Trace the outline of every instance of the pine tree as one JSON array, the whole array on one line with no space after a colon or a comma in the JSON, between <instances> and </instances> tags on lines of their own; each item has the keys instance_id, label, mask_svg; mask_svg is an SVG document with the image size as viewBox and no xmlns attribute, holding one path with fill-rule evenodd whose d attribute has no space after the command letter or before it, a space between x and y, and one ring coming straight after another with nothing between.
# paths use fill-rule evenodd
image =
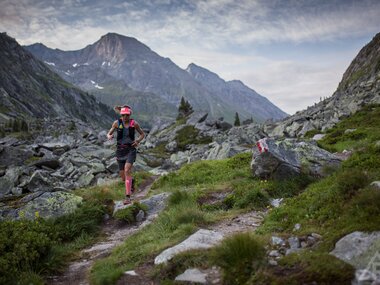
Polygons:
<instances>
[{"instance_id":1,"label":"pine tree","mask_svg":"<svg viewBox=\"0 0 380 285\"><path fill-rule=\"evenodd\" d=\"M179 104L178 113L177 119L180 119L185 117L192 113L193 111L192 107L188 101L183 98L185 97L181 97L180 106Z\"/></svg>"},{"instance_id":2,"label":"pine tree","mask_svg":"<svg viewBox=\"0 0 380 285\"><path fill-rule=\"evenodd\" d=\"M238 113L236 111L235 116L234 126L240 126L240 121Z\"/></svg>"},{"instance_id":3,"label":"pine tree","mask_svg":"<svg viewBox=\"0 0 380 285\"><path fill-rule=\"evenodd\" d=\"M21 124L20 129L22 131L28 132L29 129L28 126L27 122L25 120L21 120Z\"/></svg>"}]
</instances>

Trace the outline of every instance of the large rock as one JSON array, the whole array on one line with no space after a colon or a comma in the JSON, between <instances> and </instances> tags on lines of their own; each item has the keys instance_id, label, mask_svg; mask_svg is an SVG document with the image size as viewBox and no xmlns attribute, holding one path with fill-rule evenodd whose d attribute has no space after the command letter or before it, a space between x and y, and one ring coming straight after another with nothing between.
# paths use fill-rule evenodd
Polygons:
<instances>
[{"instance_id":1,"label":"large rock","mask_svg":"<svg viewBox=\"0 0 380 285\"><path fill-rule=\"evenodd\" d=\"M73 194L65 192L46 192L29 202L25 205L17 210L18 216L20 218L34 219L38 216L44 218L54 218L74 212L75 210L82 201L82 198Z\"/></svg>"},{"instance_id":2,"label":"large rock","mask_svg":"<svg viewBox=\"0 0 380 285\"><path fill-rule=\"evenodd\" d=\"M51 179L49 176L47 171L41 170L36 170L32 175L27 185L27 189L31 192L42 191L49 191L53 188Z\"/></svg>"},{"instance_id":3,"label":"large rock","mask_svg":"<svg viewBox=\"0 0 380 285\"><path fill-rule=\"evenodd\" d=\"M196 283L205 284L207 283L207 279L206 281L207 274L204 273L199 270L200 269L194 268L190 268L192 269L187 269L186 271L175 278L175 281L189 282L191 284Z\"/></svg>"},{"instance_id":4,"label":"large rock","mask_svg":"<svg viewBox=\"0 0 380 285\"><path fill-rule=\"evenodd\" d=\"M345 236L338 241L335 246L334 250L329 253L344 261L351 264L357 269L365 269L370 261L375 255L380 253L380 231L375 232L367 233L356 231ZM377 261L380 262L380 260Z\"/></svg>"},{"instance_id":5,"label":"large rock","mask_svg":"<svg viewBox=\"0 0 380 285\"><path fill-rule=\"evenodd\" d=\"M165 208L167 199L168 198L170 194L168 193L161 193L150 197L146 199L140 200L139 202L147 207L147 212L146 210L147 215L155 215L159 213ZM114 207L113 216L117 212L130 206L131 204L127 205L123 205L123 201L116 201Z\"/></svg>"},{"instance_id":6,"label":"large rock","mask_svg":"<svg viewBox=\"0 0 380 285\"><path fill-rule=\"evenodd\" d=\"M165 250L160 254L156 257L154 262L156 265L159 264L164 263L172 259L176 255L182 252L195 249L206 249L214 246L220 242L223 238L222 234L218 232L202 229L200 229L195 233L185 240L179 244L173 247L169 248Z\"/></svg>"},{"instance_id":7,"label":"large rock","mask_svg":"<svg viewBox=\"0 0 380 285\"><path fill-rule=\"evenodd\" d=\"M13 187L17 185L19 180L19 178L22 172L22 168L20 167L10 167L6 169L5 174L4 176L0 177L0 198L11 193L13 189Z\"/></svg>"},{"instance_id":8,"label":"large rock","mask_svg":"<svg viewBox=\"0 0 380 285\"><path fill-rule=\"evenodd\" d=\"M279 140L265 138L258 141L257 146L253 151L253 156L251 164L253 175L265 179L270 178L282 180L301 173L301 171L316 177L320 177L324 175L323 170L324 166L338 166L341 161L337 156L326 151L311 143L303 142L299 142L293 139Z\"/></svg>"},{"instance_id":9,"label":"large rock","mask_svg":"<svg viewBox=\"0 0 380 285\"><path fill-rule=\"evenodd\" d=\"M31 166L44 167L42 166L47 167L51 169L56 169L60 167L60 163L58 159L50 158L52 159L42 159L38 161L34 162L31 164L29 165Z\"/></svg>"},{"instance_id":10,"label":"large rock","mask_svg":"<svg viewBox=\"0 0 380 285\"><path fill-rule=\"evenodd\" d=\"M224 142L220 144L216 142L213 142L208 145L212 148L206 152L204 156L205 159L210 160L216 160L225 159L233 156L239 153L250 151L250 148L232 144L229 142Z\"/></svg>"},{"instance_id":11,"label":"large rock","mask_svg":"<svg viewBox=\"0 0 380 285\"><path fill-rule=\"evenodd\" d=\"M198 123L201 123L205 121L208 115L208 113L204 112L193 112L187 120L185 124L194 126Z\"/></svg>"},{"instance_id":12,"label":"large rock","mask_svg":"<svg viewBox=\"0 0 380 285\"><path fill-rule=\"evenodd\" d=\"M331 254L355 267L356 271L355 274L355 278L352 283L353 285L380 284L380 270L379 266L380 262L380 231L368 233L360 232L357 231L347 235L340 239L336 244L334 250L329 253Z\"/></svg>"}]
</instances>

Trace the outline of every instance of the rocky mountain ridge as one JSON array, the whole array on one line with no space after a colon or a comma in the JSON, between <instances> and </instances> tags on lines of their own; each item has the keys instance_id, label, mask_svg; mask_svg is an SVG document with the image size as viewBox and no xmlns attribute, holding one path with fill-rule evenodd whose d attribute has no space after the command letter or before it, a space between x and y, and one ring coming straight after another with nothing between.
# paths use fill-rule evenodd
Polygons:
<instances>
[{"instance_id":1,"label":"rocky mountain ridge","mask_svg":"<svg viewBox=\"0 0 380 285\"><path fill-rule=\"evenodd\" d=\"M240 87L235 89L233 84L229 85L227 93L219 93L220 88L207 88L193 77L190 73L180 68L169 59L160 56L145 45L135 39L111 33L101 37L99 41L80 50L66 52L47 48L41 44L37 44L26 47L29 51L42 60L51 68L62 76L66 80L85 90L95 94L102 102L110 105L119 99L119 103L131 102L138 114L141 113L148 117L147 122L152 118L152 113L146 112L147 107L141 104L135 107L133 103L137 103L141 100L146 101L146 105L158 105L163 117L175 118L178 105L182 96L186 98L191 104L195 110L208 112L210 117L217 118L222 116L227 120L232 122L236 111L241 114L242 119L253 117L260 121L272 118L277 119L282 118L287 115L267 100L262 100L258 94L246 86L243 93ZM256 115L255 110L269 110ZM234 98L235 93L240 99L238 105ZM258 106L257 109L251 109L253 105ZM146 94L155 94L156 96L150 96ZM134 94L130 89L136 90Z\"/></svg>"},{"instance_id":2,"label":"rocky mountain ridge","mask_svg":"<svg viewBox=\"0 0 380 285\"><path fill-rule=\"evenodd\" d=\"M234 110L245 117L249 117L249 113L255 122L263 122L270 118L275 121L283 118L288 115L283 112L278 112L278 108L269 102L269 100L248 87L238 80L234 80L226 82L216 74L202 67L196 65L193 63L186 68L187 72L192 75L197 82L201 84L204 88L210 92L215 92L221 95L220 97L223 104L229 105L232 110ZM250 109L250 113L245 111ZM247 98L252 98L252 100L248 100ZM264 108L261 106L267 106Z\"/></svg>"},{"instance_id":3,"label":"rocky mountain ridge","mask_svg":"<svg viewBox=\"0 0 380 285\"><path fill-rule=\"evenodd\" d=\"M1 32L0 37L0 98L1 112L0 121L5 122L12 118L24 118L29 122L35 118L57 117L66 118L76 118L87 122L91 125L98 126L104 125L105 121L109 122L114 115L112 110L104 104L100 103L92 96L67 83L44 64L38 60L29 52L20 46L15 40ZM105 119L100 121L99 118Z\"/></svg>"},{"instance_id":4,"label":"rocky mountain ridge","mask_svg":"<svg viewBox=\"0 0 380 285\"><path fill-rule=\"evenodd\" d=\"M365 46L361 49L344 74L340 83L337 89L332 96L320 102L281 121L271 124L264 125L264 130L269 136L283 137L301 137L310 131L318 132L327 130L336 124L341 118L349 116L359 110L362 106L373 103L380 103L380 32Z\"/></svg>"}]
</instances>

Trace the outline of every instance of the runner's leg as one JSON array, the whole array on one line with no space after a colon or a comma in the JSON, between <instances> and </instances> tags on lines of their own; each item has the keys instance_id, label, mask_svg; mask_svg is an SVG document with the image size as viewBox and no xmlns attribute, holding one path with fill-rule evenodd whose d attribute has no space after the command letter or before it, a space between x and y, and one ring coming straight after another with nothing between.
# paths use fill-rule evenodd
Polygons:
<instances>
[{"instance_id":1,"label":"runner's leg","mask_svg":"<svg viewBox=\"0 0 380 285\"><path fill-rule=\"evenodd\" d=\"M126 196L130 196L132 193L132 172L131 174L133 164L126 162L124 169L125 181L126 192Z\"/></svg>"}]
</instances>

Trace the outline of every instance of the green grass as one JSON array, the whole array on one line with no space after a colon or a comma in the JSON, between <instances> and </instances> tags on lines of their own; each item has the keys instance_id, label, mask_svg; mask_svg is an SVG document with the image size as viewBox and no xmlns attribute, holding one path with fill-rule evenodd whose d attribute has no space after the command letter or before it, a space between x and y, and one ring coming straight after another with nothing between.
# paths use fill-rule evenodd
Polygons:
<instances>
[{"instance_id":1,"label":"green grass","mask_svg":"<svg viewBox=\"0 0 380 285\"><path fill-rule=\"evenodd\" d=\"M364 107L359 111L350 117L341 121L341 122L326 132L326 136L321 140L317 142L319 146L332 152L347 150L352 149L356 150L361 148L364 146L380 140L380 134L379 130L380 120L380 105L369 105ZM355 131L346 133L346 129L356 129Z\"/></svg>"},{"instance_id":2,"label":"green grass","mask_svg":"<svg viewBox=\"0 0 380 285\"><path fill-rule=\"evenodd\" d=\"M219 266L223 269L223 279L226 284L244 284L250 277L256 271L265 263L265 250L263 245L250 233L239 233L223 240L221 244L213 249L211 254L212 256L213 263Z\"/></svg>"},{"instance_id":3,"label":"green grass","mask_svg":"<svg viewBox=\"0 0 380 285\"><path fill-rule=\"evenodd\" d=\"M152 189L160 189L160 191L171 191L171 189L181 187L188 187L192 188L199 187L207 187L231 181L238 178L249 178L251 177L249 164L251 159L251 155L246 153L237 155L232 158L224 160L206 161L199 161L183 166L179 171L171 173L161 178L153 184ZM241 165L242 167L237 168L236 165Z\"/></svg>"}]
</instances>

